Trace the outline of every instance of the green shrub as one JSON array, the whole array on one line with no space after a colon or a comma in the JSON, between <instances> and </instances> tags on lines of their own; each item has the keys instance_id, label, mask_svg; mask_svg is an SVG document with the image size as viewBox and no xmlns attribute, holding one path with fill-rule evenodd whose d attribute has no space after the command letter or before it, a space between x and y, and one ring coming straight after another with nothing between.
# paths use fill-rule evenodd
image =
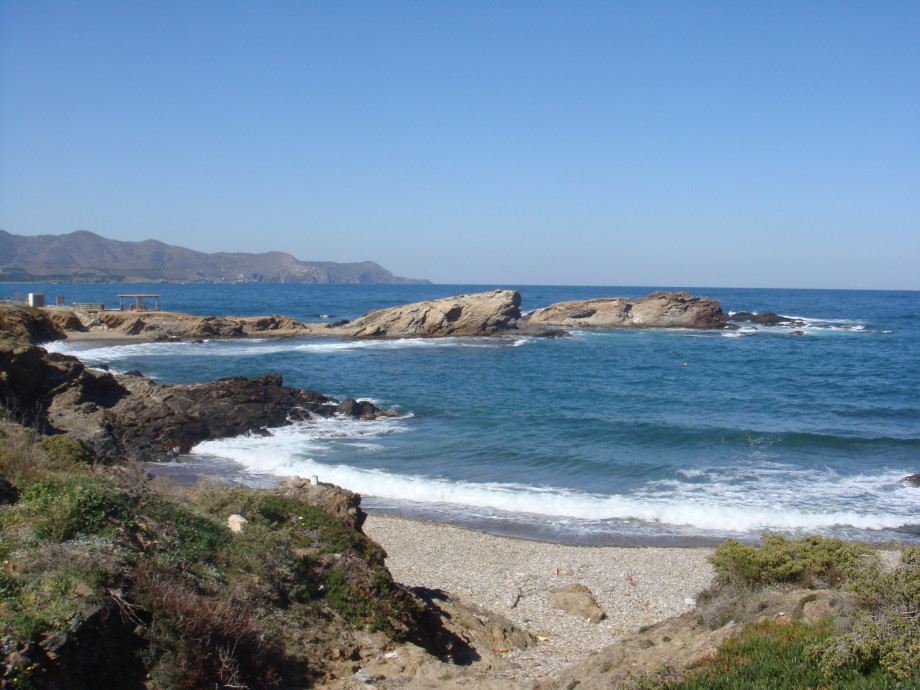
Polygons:
<instances>
[{"instance_id":1,"label":"green shrub","mask_svg":"<svg viewBox=\"0 0 920 690\"><path fill-rule=\"evenodd\" d=\"M75 583L68 575L47 573L35 574L20 578L0 569L0 605L4 614L0 617L0 632L12 635L20 640L29 641L46 632L58 630L68 632L74 630L81 617L81 599L73 595Z\"/></svg>"},{"instance_id":2,"label":"green shrub","mask_svg":"<svg viewBox=\"0 0 920 690\"><path fill-rule=\"evenodd\" d=\"M263 524L249 523L240 534L235 534L226 551L227 567L254 578L263 592L272 600L283 605L294 602L307 603L319 595L318 566L310 557L299 553L290 534Z\"/></svg>"},{"instance_id":3,"label":"green shrub","mask_svg":"<svg viewBox=\"0 0 920 690\"><path fill-rule=\"evenodd\" d=\"M805 653L808 648L827 639L832 633L827 625L814 626L801 623L767 621L748 626L739 636L722 643L715 654L705 657L683 673L671 671L633 679L632 688L682 690L735 690L739 688L756 688L760 690L787 690L793 688L888 689L898 687L891 676L879 670L869 675L861 675L853 671L842 672L831 686L817 663Z\"/></svg>"},{"instance_id":4,"label":"green shrub","mask_svg":"<svg viewBox=\"0 0 920 690\"><path fill-rule=\"evenodd\" d=\"M867 567L854 578L850 586L863 609L851 631L815 647L810 653L828 675L836 677L842 672L853 670L865 672L881 667L899 679L920 682L920 546L904 548L900 565L891 572L883 572L877 563Z\"/></svg>"},{"instance_id":5,"label":"green shrub","mask_svg":"<svg viewBox=\"0 0 920 690\"><path fill-rule=\"evenodd\" d=\"M91 464L94 460L92 453L79 441L65 435L44 436L38 443L51 465L58 468L67 468L76 464Z\"/></svg>"},{"instance_id":6,"label":"green shrub","mask_svg":"<svg viewBox=\"0 0 920 690\"><path fill-rule=\"evenodd\" d=\"M790 541L781 535L763 534L760 546L745 545L733 540L728 540L719 545L709 560L715 568L717 581L723 584L733 583L751 585L764 585L776 583L785 583L803 586L812 586L819 584L826 586L838 586L855 574L861 561L878 557L867 546L838 539L812 536Z\"/></svg>"},{"instance_id":7,"label":"green shrub","mask_svg":"<svg viewBox=\"0 0 920 690\"><path fill-rule=\"evenodd\" d=\"M200 515L185 507L159 498L149 498L141 503L142 510L154 521L155 526L146 529L157 531L160 542L170 556L192 563L200 562L214 563L219 560L221 550L229 544L232 536L226 526L208 517Z\"/></svg>"},{"instance_id":8,"label":"green shrub","mask_svg":"<svg viewBox=\"0 0 920 690\"><path fill-rule=\"evenodd\" d=\"M132 519L132 513L128 499L122 494L117 493L101 482L72 477L62 481L41 480L29 484L21 494L18 508L31 518L30 523L36 538L62 542L81 534L99 534Z\"/></svg>"}]
</instances>

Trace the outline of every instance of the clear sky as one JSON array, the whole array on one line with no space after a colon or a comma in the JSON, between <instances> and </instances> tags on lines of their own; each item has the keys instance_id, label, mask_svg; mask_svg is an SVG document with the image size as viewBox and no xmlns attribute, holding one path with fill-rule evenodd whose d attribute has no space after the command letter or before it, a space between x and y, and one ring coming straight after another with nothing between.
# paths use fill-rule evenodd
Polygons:
<instances>
[{"instance_id":1,"label":"clear sky","mask_svg":"<svg viewBox=\"0 0 920 690\"><path fill-rule=\"evenodd\" d=\"M710 1L449 0L387 1L100 1L0 0L0 228L17 235L58 234L84 229L119 240L155 239L204 251L287 251L304 260L377 261L397 274L449 283L806 287L920 289L920 1Z\"/></svg>"}]
</instances>

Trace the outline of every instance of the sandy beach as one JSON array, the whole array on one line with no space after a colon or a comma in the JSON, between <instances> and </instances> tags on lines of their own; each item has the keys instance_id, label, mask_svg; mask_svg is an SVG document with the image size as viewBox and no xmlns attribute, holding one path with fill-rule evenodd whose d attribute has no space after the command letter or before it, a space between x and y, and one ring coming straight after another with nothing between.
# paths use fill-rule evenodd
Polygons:
<instances>
[{"instance_id":1,"label":"sandy beach","mask_svg":"<svg viewBox=\"0 0 920 690\"><path fill-rule=\"evenodd\" d=\"M395 579L407 586L445 589L463 601L475 603L502 615L541 638L540 644L527 650L507 652L518 668L503 673L511 679L540 679L645 626L693 608L685 601L710 585L713 570L706 560L712 548L612 547L571 546L497 536L434 522L371 514L364 525L365 533L384 547L388 554L387 564ZM581 583L589 588L608 617L598 624L551 607L546 596L550 589L571 583Z\"/></svg>"}]
</instances>

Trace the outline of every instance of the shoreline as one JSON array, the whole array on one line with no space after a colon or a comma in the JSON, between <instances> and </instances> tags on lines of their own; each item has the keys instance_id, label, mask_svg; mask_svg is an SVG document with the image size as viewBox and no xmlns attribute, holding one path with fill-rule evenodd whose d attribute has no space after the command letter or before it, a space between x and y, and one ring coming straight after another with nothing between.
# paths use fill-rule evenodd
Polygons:
<instances>
[{"instance_id":1,"label":"shoreline","mask_svg":"<svg viewBox=\"0 0 920 690\"><path fill-rule=\"evenodd\" d=\"M510 680L535 680L544 678L647 626L694 609L694 605L687 602L711 584L714 570L707 560L713 547L596 546L561 544L495 535L433 521L373 513L365 521L364 532L387 551L386 564L395 580L410 588L444 589L462 603L475 604L502 615L538 637L539 643L526 649L506 652L502 656L512 662L511 667L496 674ZM573 583L587 585L608 618L597 623L551 607L548 602L549 589Z\"/></svg>"}]
</instances>

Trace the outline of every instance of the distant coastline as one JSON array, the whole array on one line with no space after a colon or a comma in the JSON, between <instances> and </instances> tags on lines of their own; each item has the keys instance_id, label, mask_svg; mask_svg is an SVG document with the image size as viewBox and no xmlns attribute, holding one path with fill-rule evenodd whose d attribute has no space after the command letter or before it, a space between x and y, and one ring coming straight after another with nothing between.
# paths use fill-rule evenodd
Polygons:
<instances>
[{"instance_id":1,"label":"distant coastline","mask_svg":"<svg viewBox=\"0 0 920 690\"><path fill-rule=\"evenodd\" d=\"M19 236L0 230L0 282L21 283L133 284L138 283L170 284L429 284L428 280L397 276L373 261L342 263L323 261L302 261L285 252L245 253L205 253L156 241L128 242L108 239L87 231L78 231L63 235Z\"/></svg>"}]
</instances>

